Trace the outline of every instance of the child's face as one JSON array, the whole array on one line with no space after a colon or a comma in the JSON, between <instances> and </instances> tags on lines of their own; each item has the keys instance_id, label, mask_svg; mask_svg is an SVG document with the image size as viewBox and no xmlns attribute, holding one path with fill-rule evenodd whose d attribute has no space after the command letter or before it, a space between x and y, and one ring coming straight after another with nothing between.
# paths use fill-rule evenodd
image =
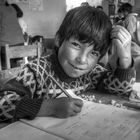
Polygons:
<instances>
[{"instance_id":1,"label":"child's face","mask_svg":"<svg viewBox=\"0 0 140 140\"><path fill-rule=\"evenodd\" d=\"M63 42L59 49L58 56L59 61L66 74L71 77L75 78L87 73L96 65L99 59L100 55L100 53L96 51L93 50L94 45L90 45L89 43L82 43L77 40L73 38L71 38L68 40Z\"/></svg>"}]
</instances>

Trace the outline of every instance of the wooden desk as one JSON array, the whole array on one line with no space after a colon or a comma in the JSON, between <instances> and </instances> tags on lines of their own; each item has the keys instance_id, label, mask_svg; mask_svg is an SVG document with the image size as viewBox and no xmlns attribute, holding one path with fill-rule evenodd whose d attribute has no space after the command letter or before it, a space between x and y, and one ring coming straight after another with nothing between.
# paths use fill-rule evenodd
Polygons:
<instances>
[{"instance_id":1,"label":"wooden desk","mask_svg":"<svg viewBox=\"0 0 140 140\"><path fill-rule=\"evenodd\" d=\"M12 124L11 124L8 126L2 129L0 129L0 140L64 140L64 139L54 135L48 133L35 128L25 124L21 122L17 122Z\"/></svg>"},{"instance_id":2,"label":"wooden desk","mask_svg":"<svg viewBox=\"0 0 140 140\"><path fill-rule=\"evenodd\" d=\"M140 140L140 132L139 134L140 126L140 112L129 110L125 110L120 108L116 108L112 106L88 102L89 103L85 103L85 105L81 113L74 117L72 117L65 119L60 119L49 117L44 117L36 118L36 119L32 121L22 120L18 122L16 122L2 129L0 129L0 140L34 140L89 140Z\"/></svg>"},{"instance_id":3,"label":"wooden desk","mask_svg":"<svg viewBox=\"0 0 140 140\"><path fill-rule=\"evenodd\" d=\"M5 127L9 125L9 123L0 123L0 129Z\"/></svg>"},{"instance_id":4,"label":"wooden desk","mask_svg":"<svg viewBox=\"0 0 140 140\"><path fill-rule=\"evenodd\" d=\"M84 101L84 105L81 112L77 116L71 117L65 119L61 119L50 117L39 117L31 121L25 120L20 120L20 122L17 122L6 127L0 130L0 140L12 140L10 139L17 140L26 140L24 139L32 140L36 140L40 139L42 140L47 139L51 140L51 138L49 137L56 137L53 140L57 137L59 138L56 140L65 140L63 139L72 140L126 140L140 140L140 111L137 111L120 108L115 107L111 105L108 105L96 103L92 102ZM135 89L138 90L140 89L140 83L134 86Z\"/></svg>"}]
</instances>

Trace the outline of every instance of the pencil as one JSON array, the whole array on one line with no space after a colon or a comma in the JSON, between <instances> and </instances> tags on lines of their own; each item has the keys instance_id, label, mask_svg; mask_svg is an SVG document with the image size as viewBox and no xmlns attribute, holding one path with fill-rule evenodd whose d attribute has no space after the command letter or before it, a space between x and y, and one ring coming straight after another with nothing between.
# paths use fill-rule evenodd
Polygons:
<instances>
[{"instance_id":1,"label":"pencil","mask_svg":"<svg viewBox=\"0 0 140 140\"><path fill-rule=\"evenodd\" d=\"M140 110L140 103L136 103L128 102L130 103L127 102L122 104L124 105L124 106L135 109Z\"/></svg>"},{"instance_id":2,"label":"pencil","mask_svg":"<svg viewBox=\"0 0 140 140\"><path fill-rule=\"evenodd\" d=\"M68 98L72 98L72 97L60 84L50 75L48 76L52 79L50 80L54 80L53 81L64 93Z\"/></svg>"}]
</instances>

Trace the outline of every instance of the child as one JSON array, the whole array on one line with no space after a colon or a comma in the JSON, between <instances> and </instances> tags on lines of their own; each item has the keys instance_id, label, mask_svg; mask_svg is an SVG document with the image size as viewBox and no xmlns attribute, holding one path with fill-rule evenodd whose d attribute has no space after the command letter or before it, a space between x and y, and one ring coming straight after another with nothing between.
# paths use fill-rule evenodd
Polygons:
<instances>
[{"instance_id":1,"label":"child","mask_svg":"<svg viewBox=\"0 0 140 140\"><path fill-rule=\"evenodd\" d=\"M118 15L114 20L114 24L116 25L120 25L123 26L124 16L121 10L122 9L118 9L118 13L117 11Z\"/></svg>"},{"instance_id":2,"label":"child","mask_svg":"<svg viewBox=\"0 0 140 140\"><path fill-rule=\"evenodd\" d=\"M123 15L124 16L123 25L128 31L131 35L132 39L131 49L133 58L136 59L134 58L140 57L140 46L139 39L138 41L136 30L137 32L137 25L136 27L137 23L137 20L138 14L133 12L133 7L132 5L128 3L125 3L121 5L119 11L120 9L120 11Z\"/></svg>"},{"instance_id":3,"label":"child","mask_svg":"<svg viewBox=\"0 0 140 140\"><path fill-rule=\"evenodd\" d=\"M100 5L99 4L96 8L100 10L103 10L103 7Z\"/></svg>"},{"instance_id":4,"label":"child","mask_svg":"<svg viewBox=\"0 0 140 140\"><path fill-rule=\"evenodd\" d=\"M49 75L56 79L59 84L65 89L71 89L76 95L81 97L85 96L92 97L92 95L86 95L86 90L89 89L106 90L111 93L116 93L123 94L128 96L132 90L132 84L134 83L134 79L135 73L130 49L131 45L131 37L127 30L122 27L118 26L112 30L112 26L110 20L106 14L102 11L92 7L80 6L69 11L66 15L59 29L56 34L55 40L56 48L56 53L37 60L32 63L26 64L16 78L17 79L13 79L6 83L2 90L0 101L1 107L0 106L1 111L0 118L1 121L8 120L17 120L23 118L29 119L33 119L37 116L52 116L60 118L64 118L76 115L78 113L81 111L83 104L83 100L79 99L63 97L57 97L64 92L53 82ZM96 63L104 56L109 49L111 39L115 46L118 53L118 67L113 71L109 71Z\"/></svg>"}]
</instances>

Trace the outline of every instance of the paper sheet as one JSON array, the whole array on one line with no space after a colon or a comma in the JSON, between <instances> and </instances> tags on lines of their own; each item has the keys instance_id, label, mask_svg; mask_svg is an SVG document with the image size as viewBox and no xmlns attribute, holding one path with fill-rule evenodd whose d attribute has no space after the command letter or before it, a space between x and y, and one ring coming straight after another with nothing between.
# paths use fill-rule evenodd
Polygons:
<instances>
[{"instance_id":1,"label":"paper sheet","mask_svg":"<svg viewBox=\"0 0 140 140\"><path fill-rule=\"evenodd\" d=\"M137 91L140 96L140 81L138 84L138 82L134 84L133 89Z\"/></svg>"},{"instance_id":2,"label":"paper sheet","mask_svg":"<svg viewBox=\"0 0 140 140\"><path fill-rule=\"evenodd\" d=\"M20 122L16 122L12 124L11 124L6 127L5 127L2 129L0 129L0 140L64 140L64 139L59 137L55 135L52 135L50 134L35 128Z\"/></svg>"},{"instance_id":3,"label":"paper sheet","mask_svg":"<svg viewBox=\"0 0 140 140\"><path fill-rule=\"evenodd\" d=\"M32 126L43 130L49 133L54 134L66 139L71 140L94 140L92 139L99 140L140 140L140 112L129 110L118 108L116 108L112 106L94 103L92 102L84 101L84 106L81 113L74 117L72 117L65 119L60 119L49 117L39 117L32 121L20 120L23 122Z\"/></svg>"}]
</instances>

